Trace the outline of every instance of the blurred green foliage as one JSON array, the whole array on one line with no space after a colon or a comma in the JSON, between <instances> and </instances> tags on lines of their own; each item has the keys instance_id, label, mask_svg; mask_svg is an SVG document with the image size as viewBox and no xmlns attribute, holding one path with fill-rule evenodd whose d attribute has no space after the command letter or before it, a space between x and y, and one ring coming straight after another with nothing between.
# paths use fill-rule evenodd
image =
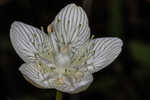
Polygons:
<instances>
[{"instance_id":1,"label":"blurred green foliage","mask_svg":"<svg viewBox=\"0 0 150 100\"><path fill-rule=\"evenodd\" d=\"M142 42L144 41L136 40L132 40L130 44L129 45L131 52L131 53L133 57L136 61L137 63L142 65L143 67L147 67L146 66L150 68L150 52L149 54L150 50L150 45L147 43Z\"/></svg>"}]
</instances>

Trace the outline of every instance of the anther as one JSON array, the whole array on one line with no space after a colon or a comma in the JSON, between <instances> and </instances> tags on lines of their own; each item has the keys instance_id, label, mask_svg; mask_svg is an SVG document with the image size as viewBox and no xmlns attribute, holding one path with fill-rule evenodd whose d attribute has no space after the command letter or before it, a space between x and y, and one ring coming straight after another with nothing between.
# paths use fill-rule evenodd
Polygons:
<instances>
[{"instance_id":1,"label":"anther","mask_svg":"<svg viewBox=\"0 0 150 100\"><path fill-rule=\"evenodd\" d=\"M53 32L54 32L54 26L51 24L49 24L47 28L48 33Z\"/></svg>"}]
</instances>

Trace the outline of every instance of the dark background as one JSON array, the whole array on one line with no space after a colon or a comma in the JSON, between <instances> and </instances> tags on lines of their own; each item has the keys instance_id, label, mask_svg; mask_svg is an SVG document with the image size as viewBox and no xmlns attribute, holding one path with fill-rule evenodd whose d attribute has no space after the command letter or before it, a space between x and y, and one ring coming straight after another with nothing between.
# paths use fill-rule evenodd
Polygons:
<instances>
[{"instance_id":1,"label":"dark background","mask_svg":"<svg viewBox=\"0 0 150 100\"><path fill-rule=\"evenodd\" d=\"M9 37L9 32L11 23L16 20L32 25L36 27L44 26L45 30L46 30L47 25L51 23L51 22L59 11L62 8L68 4L73 2L83 7L87 13L89 20L91 29L91 33L95 35L95 37L108 37L112 36L115 37L119 37L123 40L124 44L122 52L118 58L110 65L102 70L94 74L94 81L90 87L84 92L74 95L64 94L64 100L127 100L142 100L149 99L150 83L150 42L149 38L150 30L150 0L0 0L0 87L1 95L0 100L55 100L55 94L56 90L45 90L39 89L33 86L24 79L18 69L23 62L18 56L15 52L10 42Z\"/></svg>"}]
</instances>

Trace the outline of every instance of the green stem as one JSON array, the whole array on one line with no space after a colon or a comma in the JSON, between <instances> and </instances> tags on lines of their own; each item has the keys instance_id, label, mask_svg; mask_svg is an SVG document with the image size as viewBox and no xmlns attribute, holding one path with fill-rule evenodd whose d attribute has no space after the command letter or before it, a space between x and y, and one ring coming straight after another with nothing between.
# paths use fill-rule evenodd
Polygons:
<instances>
[{"instance_id":1,"label":"green stem","mask_svg":"<svg viewBox=\"0 0 150 100\"><path fill-rule=\"evenodd\" d=\"M62 92L58 91L56 93L56 100L62 100Z\"/></svg>"}]
</instances>

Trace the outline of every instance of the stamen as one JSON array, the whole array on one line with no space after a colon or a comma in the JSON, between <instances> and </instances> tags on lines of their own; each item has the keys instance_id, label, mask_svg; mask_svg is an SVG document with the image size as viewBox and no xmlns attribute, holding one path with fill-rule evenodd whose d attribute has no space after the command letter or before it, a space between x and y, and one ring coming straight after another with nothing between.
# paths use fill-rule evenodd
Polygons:
<instances>
[{"instance_id":1,"label":"stamen","mask_svg":"<svg viewBox=\"0 0 150 100\"><path fill-rule=\"evenodd\" d=\"M41 31L44 32L44 28L45 27L41 26Z\"/></svg>"},{"instance_id":2,"label":"stamen","mask_svg":"<svg viewBox=\"0 0 150 100\"><path fill-rule=\"evenodd\" d=\"M38 61L36 68L37 66L37 68L41 73L43 76L45 73L49 73L54 72L55 68L56 70L55 66L51 65L52 66L48 66L48 64L44 64L42 61Z\"/></svg>"},{"instance_id":3,"label":"stamen","mask_svg":"<svg viewBox=\"0 0 150 100\"><path fill-rule=\"evenodd\" d=\"M93 40L95 36L96 35L92 35L90 39L91 40Z\"/></svg>"},{"instance_id":4,"label":"stamen","mask_svg":"<svg viewBox=\"0 0 150 100\"><path fill-rule=\"evenodd\" d=\"M64 83L64 81L62 77L60 77L56 79L56 85L63 85Z\"/></svg>"}]
</instances>

